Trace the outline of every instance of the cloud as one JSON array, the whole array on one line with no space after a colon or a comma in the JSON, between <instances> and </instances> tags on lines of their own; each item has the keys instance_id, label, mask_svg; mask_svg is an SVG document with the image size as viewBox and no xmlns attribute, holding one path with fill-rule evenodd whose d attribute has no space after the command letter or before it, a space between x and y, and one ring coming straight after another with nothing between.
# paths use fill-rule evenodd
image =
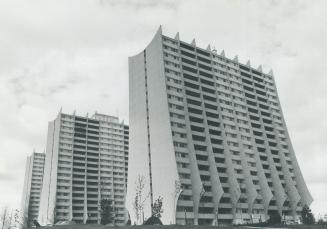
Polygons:
<instances>
[{"instance_id":1,"label":"cloud","mask_svg":"<svg viewBox=\"0 0 327 229\"><path fill-rule=\"evenodd\" d=\"M3 183L5 181L6 182L10 181L13 177L13 174L11 173L0 173L0 179Z\"/></svg>"},{"instance_id":2,"label":"cloud","mask_svg":"<svg viewBox=\"0 0 327 229\"><path fill-rule=\"evenodd\" d=\"M319 217L320 216L327 215L326 213L327 203L326 191L327 187L327 183L326 181L324 182L312 182L314 183L309 182L309 187L312 195L316 198L312 204L311 206L310 206L314 213L317 220Z\"/></svg>"},{"instance_id":3,"label":"cloud","mask_svg":"<svg viewBox=\"0 0 327 229\"><path fill-rule=\"evenodd\" d=\"M273 68L283 110L298 160L315 200L314 207L317 212L326 209L324 195L319 188L325 188L326 180L325 163L327 159L325 155L327 130L326 111L327 89L327 79L325 71L325 62L327 33L326 29L327 17L324 10L327 6L325 1L319 0L313 2L301 1L283 1L237 0L205 1L163 0L159 1L143 0L99 0L71 1L57 0L2 0L0 4L0 98L0 169L1 173L0 180L1 196L6 196L6 200L0 200L17 207L21 194L26 156L34 150L43 151L46 143L47 122L55 118L61 106L66 113L75 110L82 115L96 111L119 116L128 121L128 73L127 58L141 51L150 41L159 25L163 25L164 33L173 37L179 30L181 39L190 42L195 37L198 45L205 48L209 44L220 50L224 49L229 58L238 55L241 62L245 62L250 59L253 66L263 65L266 72ZM12 180L7 183L8 176Z\"/></svg>"}]
</instances>

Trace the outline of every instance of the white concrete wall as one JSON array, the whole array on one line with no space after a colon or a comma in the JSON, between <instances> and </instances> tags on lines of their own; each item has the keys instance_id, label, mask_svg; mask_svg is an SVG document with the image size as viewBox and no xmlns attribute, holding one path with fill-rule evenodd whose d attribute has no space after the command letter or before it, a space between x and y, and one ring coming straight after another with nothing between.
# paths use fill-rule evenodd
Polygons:
<instances>
[{"instance_id":1,"label":"white concrete wall","mask_svg":"<svg viewBox=\"0 0 327 229\"><path fill-rule=\"evenodd\" d=\"M163 197L163 212L161 220L165 224L174 223L175 219L175 205L174 207L175 199L175 181L179 181L176 162L171 130L166 88L166 83L164 67L162 44L162 37L161 30L159 30L152 41L146 49L147 75L148 80L149 108L149 116L152 168L153 195L154 201L160 196Z\"/></svg>"},{"instance_id":2,"label":"white concrete wall","mask_svg":"<svg viewBox=\"0 0 327 229\"><path fill-rule=\"evenodd\" d=\"M171 132L165 81L163 59L161 30L160 29L146 49L146 68L147 74L145 71L144 52L143 52L129 59L130 95L130 141L129 164L129 172L126 205L132 219L132 223L136 222L134 211L132 206L135 196L135 182L139 174L146 177L146 190L144 194L147 195L149 191L148 138L146 104L145 73L147 75L148 93L149 125L150 145L152 169L153 198L154 202L159 196L163 197L163 212L161 220L165 224L174 223L175 219L175 194L175 181L178 180L178 176L174 150ZM145 204L145 218L151 217L150 202L150 198Z\"/></svg>"},{"instance_id":3,"label":"white concrete wall","mask_svg":"<svg viewBox=\"0 0 327 229\"><path fill-rule=\"evenodd\" d=\"M144 189L143 195L147 196L150 190L149 187L149 178L148 155L147 126L146 113L145 80L144 55L143 52L133 57L129 58L129 83L130 87L129 92L129 111L130 115L129 125L130 123L129 132L129 157L128 180L127 190L126 205L130 215L132 224L133 224L137 221L133 207L133 203L135 199L136 183L138 176L143 176L146 180L146 185ZM150 211L149 207L145 209L145 215L149 215ZM145 203L148 207L150 204L149 199Z\"/></svg>"},{"instance_id":4,"label":"white concrete wall","mask_svg":"<svg viewBox=\"0 0 327 229\"><path fill-rule=\"evenodd\" d=\"M43 182L40 201L39 213L38 220L41 225L53 224L54 220L55 200L56 202L57 178L58 156L60 121L60 116L54 121L49 123L48 128L47 144L45 162Z\"/></svg>"},{"instance_id":5,"label":"white concrete wall","mask_svg":"<svg viewBox=\"0 0 327 229\"><path fill-rule=\"evenodd\" d=\"M23 216L27 219L28 215L29 204L31 187L32 177L32 166L33 162L32 160L32 156L28 156L30 157L27 157L25 168L25 174L23 192L21 204L21 208ZM25 223L27 223L26 221Z\"/></svg>"}]
</instances>

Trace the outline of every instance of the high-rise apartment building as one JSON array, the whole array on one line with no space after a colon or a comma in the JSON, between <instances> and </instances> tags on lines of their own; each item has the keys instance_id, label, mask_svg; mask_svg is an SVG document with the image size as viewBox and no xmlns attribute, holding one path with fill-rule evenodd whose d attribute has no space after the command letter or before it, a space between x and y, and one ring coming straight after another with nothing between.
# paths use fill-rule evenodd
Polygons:
<instances>
[{"instance_id":1,"label":"high-rise apartment building","mask_svg":"<svg viewBox=\"0 0 327 229\"><path fill-rule=\"evenodd\" d=\"M44 167L45 153L39 153L33 152L32 156L28 156L26 162L25 175L23 191L22 202L22 212L26 223L29 228L32 224L33 220L37 220L39 208L41 191L43 178Z\"/></svg>"},{"instance_id":2,"label":"high-rise apartment building","mask_svg":"<svg viewBox=\"0 0 327 229\"><path fill-rule=\"evenodd\" d=\"M150 206L159 196L163 197L163 210L162 219L164 223L191 224L227 224L265 221L273 213L281 215L283 220L297 220L302 206L311 204L312 198L307 188L299 167L290 139L282 112L272 72L265 74L260 67L256 69L247 64L239 63L238 58L230 59L210 48L204 49L197 47L194 40L191 44L181 41L178 34L173 38L162 35L161 27L151 42L141 53L129 59L130 131L129 178L127 200L127 207L132 217L132 223L136 221L133 206L135 195L135 182L139 176L145 177L146 182L144 191L145 196L149 193L144 212L147 218L151 213Z\"/></svg>"},{"instance_id":3,"label":"high-rise apartment building","mask_svg":"<svg viewBox=\"0 0 327 229\"><path fill-rule=\"evenodd\" d=\"M116 117L96 113L91 117L83 117L75 115L65 114L60 112L55 120L49 123L46 152L44 181L42 191L39 215L39 220L41 224L53 224L59 221L74 221L77 223L100 223L101 217L100 207L102 199L110 199L112 202L113 213L112 217L114 225L124 225L126 217L125 202L128 162L128 127Z\"/></svg>"}]
</instances>

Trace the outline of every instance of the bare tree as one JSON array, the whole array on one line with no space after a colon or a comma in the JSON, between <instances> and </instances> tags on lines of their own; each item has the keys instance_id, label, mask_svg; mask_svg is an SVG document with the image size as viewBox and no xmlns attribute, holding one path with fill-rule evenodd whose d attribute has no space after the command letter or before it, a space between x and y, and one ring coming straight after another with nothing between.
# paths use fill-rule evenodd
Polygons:
<instances>
[{"instance_id":1,"label":"bare tree","mask_svg":"<svg viewBox=\"0 0 327 229\"><path fill-rule=\"evenodd\" d=\"M137 224L139 223L143 223L144 219L144 208L145 202L150 195L150 191L145 197L144 195L145 181L146 181L144 176L139 175L138 178L135 183L136 184L135 197L133 204L133 207L135 215L137 220Z\"/></svg>"},{"instance_id":2,"label":"bare tree","mask_svg":"<svg viewBox=\"0 0 327 229\"><path fill-rule=\"evenodd\" d=\"M9 209L8 207L4 207L2 211L1 210L0 221L1 229L23 229L27 228L27 223L26 225L27 219L28 218L24 217L24 214L17 209Z\"/></svg>"},{"instance_id":3,"label":"bare tree","mask_svg":"<svg viewBox=\"0 0 327 229\"><path fill-rule=\"evenodd\" d=\"M8 216L8 207L4 207L1 214L0 218L1 224L2 224L1 229L4 229L5 228Z\"/></svg>"},{"instance_id":4,"label":"bare tree","mask_svg":"<svg viewBox=\"0 0 327 229\"><path fill-rule=\"evenodd\" d=\"M7 228L5 229L12 229L13 227L13 211L10 211L7 218L8 218L7 223Z\"/></svg>"},{"instance_id":5,"label":"bare tree","mask_svg":"<svg viewBox=\"0 0 327 229\"><path fill-rule=\"evenodd\" d=\"M14 228L23 229L27 228L27 217L25 217L23 213L17 209L14 212Z\"/></svg>"},{"instance_id":6,"label":"bare tree","mask_svg":"<svg viewBox=\"0 0 327 229\"><path fill-rule=\"evenodd\" d=\"M142 195L143 191L145 185L143 184L145 183L144 180L145 180L144 176L140 176L139 174L138 178L135 183L136 184L135 197L133 205L134 210L137 222L137 224L139 223L143 209L143 206L141 204Z\"/></svg>"}]
</instances>

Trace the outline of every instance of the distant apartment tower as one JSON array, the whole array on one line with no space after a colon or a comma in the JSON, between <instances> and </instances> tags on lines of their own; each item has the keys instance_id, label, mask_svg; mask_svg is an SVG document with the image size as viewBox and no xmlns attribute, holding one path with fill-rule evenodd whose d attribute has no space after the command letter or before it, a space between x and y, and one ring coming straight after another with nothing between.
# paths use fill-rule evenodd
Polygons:
<instances>
[{"instance_id":1,"label":"distant apartment tower","mask_svg":"<svg viewBox=\"0 0 327 229\"><path fill-rule=\"evenodd\" d=\"M79 224L84 223L97 224L101 221L100 204L102 199L109 199L112 201L113 213L113 224L118 225L124 225L126 217L125 201L128 166L128 126L121 122L117 117L96 113L91 117L83 117L75 115L65 114L60 112L55 120L49 123L48 132L45 165L45 173L39 213L39 220L41 224L53 224L59 221L74 221Z\"/></svg>"},{"instance_id":2,"label":"distant apartment tower","mask_svg":"<svg viewBox=\"0 0 327 229\"><path fill-rule=\"evenodd\" d=\"M220 54L210 48L204 49L197 47L194 40L191 44L181 41L178 34L173 38L162 35L161 27L144 51L129 59L130 129L129 178L127 200L127 207L132 217L132 223L136 221L132 205L135 197L135 182L138 176L144 176L146 180L145 195L150 192L150 197L146 203L145 215L150 217L150 206L159 196L163 197L163 214L162 219L164 223L191 224L199 225L203 224L216 225L227 224L265 221L272 212L278 213L286 220L297 220L303 205L310 205L312 198L307 188L296 159L282 112L272 72L263 74L261 67L254 69L248 64L239 63L237 57L233 59L226 58L224 52Z\"/></svg>"},{"instance_id":3,"label":"distant apartment tower","mask_svg":"<svg viewBox=\"0 0 327 229\"><path fill-rule=\"evenodd\" d=\"M33 152L32 156L28 156L26 162L25 175L23 191L22 202L22 210L25 222L29 228L32 224L33 220L37 220L38 216L39 207L41 191L43 178L45 153L39 153Z\"/></svg>"}]
</instances>

